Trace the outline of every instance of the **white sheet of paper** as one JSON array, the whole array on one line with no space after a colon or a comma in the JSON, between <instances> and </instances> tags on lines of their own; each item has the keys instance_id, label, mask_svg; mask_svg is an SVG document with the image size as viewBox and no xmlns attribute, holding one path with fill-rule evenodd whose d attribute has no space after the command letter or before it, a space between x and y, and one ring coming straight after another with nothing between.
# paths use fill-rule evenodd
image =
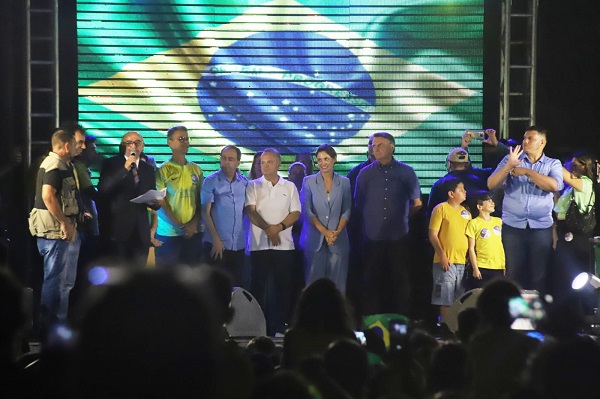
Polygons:
<instances>
[{"instance_id":1,"label":"white sheet of paper","mask_svg":"<svg viewBox=\"0 0 600 399\"><path fill-rule=\"evenodd\" d=\"M166 198L166 188L159 190L150 190L143 194L137 197L130 200L130 202L136 203L140 203L153 204L158 200Z\"/></svg>"}]
</instances>

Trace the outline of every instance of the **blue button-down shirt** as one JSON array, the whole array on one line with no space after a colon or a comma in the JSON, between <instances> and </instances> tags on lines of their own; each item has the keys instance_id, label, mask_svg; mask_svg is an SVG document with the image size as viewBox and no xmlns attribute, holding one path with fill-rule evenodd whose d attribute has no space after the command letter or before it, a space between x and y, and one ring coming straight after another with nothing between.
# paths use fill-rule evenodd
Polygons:
<instances>
[{"instance_id":1,"label":"blue button-down shirt","mask_svg":"<svg viewBox=\"0 0 600 399\"><path fill-rule=\"evenodd\" d=\"M362 213L364 232L369 240L398 240L408 233L408 218L411 201L420 198L420 187L418 179L413 169L409 166L394 159L385 166L376 161L364 167L358 175L355 192L355 206Z\"/></svg>"},{"instance_id":2,"label":"blue button-down shirt","mask_svg":"<svg viewBox=\"0 0 600 399\"><path fill-rule=\"evenodd\" d=\"M245 248L245 238L243 222L243 211L245 203L245 193L248 182L247 178L237 172L235 178L230 182L222 171L220 170L205 178L201 193L201 203L204 204L212 203L211 214L212 219L218 234L226 250L240 250ZM213 239L208 228L204 235L204 241L213 243Z\"/></svg>"},{"instance_id":3,"label":"blue button-down shirt","mask_svg":"<svg viewBox=\"0 0 600 399\"><path fill-rule=\"evenodd\" d=\"M552 211L554 204L553 192L543 190L534 183L526 175L516 176L508 175L503 187L504 192L502 221L511 227L525 229L529 223L530 228L549 228L553 225ZM532 163L524 153L520 159L524 160L518 167L523 167L554 178L558 183L558 191L563 188L562 166L560 161L543 155L537 162ZM496 171L504 167L508 161L508 154L499 164Z\"/></svg>"}]
</instances>

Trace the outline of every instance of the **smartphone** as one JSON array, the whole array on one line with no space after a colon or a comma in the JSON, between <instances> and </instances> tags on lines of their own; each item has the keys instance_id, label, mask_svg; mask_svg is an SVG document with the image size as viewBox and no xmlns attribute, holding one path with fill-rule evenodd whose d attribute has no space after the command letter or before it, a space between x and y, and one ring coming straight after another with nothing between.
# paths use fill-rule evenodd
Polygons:
<instances>
[{"instance_id":1,"label":"smartphone","mask_svg":"<svg viewBox=\"0 0 600 399\"><path fill-rule=\"evenodd\" d=\"M366 339L365 335L363 331L354 331L356 338L361 345L366 345Z\"/></svg>"},{"instance_id":2,"label":"smartphone","mask_svg":"<svg viewBox=\"0 0 600 399\"><path fill-rule=\"evenodd\" d=\"M391 320L389 323L389 330L390 336L403 336L407 335L408 331L408 327L406 323L402 321L398 320Z\"/></svg>"},{"instance_id":3,"label":"smartphone","mask_svg":"<svg viewBox=\"0 0 600 399\"><path fill-rule=\"evenodd\" d=\"M389 350L401 351L407 344L408 340L408 326L406 322L402 320L390 320L388 323L389 339L390 343Z\"/></svg>"},{"instance_id":4,"label":"smartphone","mask_svg":"<svg viewBox=\"0 0 600 399\"><path fill-rule=\"evenodd\" d=\"M465 134L469 135L472 139L480 140L484 140L486 139L486 135L485 130L467 130L466 129Z\"/></svg>"},{"instance_id":5,"label":"smartphone","mask_svg":"<svg viewBox=\"0 0 600 399\"><path fill-rule=\"evenodd\" d=\"M527 291L523 290L520 297L514 297L509 300L509 309L511 316L515 319L511 326L512 329L530 331L535 330L535 327L538 321L544 317L545 313L544 307L537 291Z\"/></svg>"}]
</instances>

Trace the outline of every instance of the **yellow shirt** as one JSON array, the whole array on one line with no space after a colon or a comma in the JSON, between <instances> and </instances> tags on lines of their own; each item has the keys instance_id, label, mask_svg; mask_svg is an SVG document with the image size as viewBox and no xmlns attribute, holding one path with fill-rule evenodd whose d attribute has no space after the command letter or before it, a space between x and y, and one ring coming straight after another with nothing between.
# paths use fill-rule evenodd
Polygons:
<instances>
[{"instance_id":1,"label":"yellow shirt","mask_svg":"<svg viewBox=\"0 0 600 399\"><path fill-rule=\"evenodd\" d=\"M429 229L438 231L438 236L443 250L448 258L450 263L465 264L468 248L468 240L465 231L467 224L471 218L471 215L467 209L462 206L456 209L449 205L447 201L436 206L433 210L430 221ZM440 261L439 257L435 254L434 259L434 264Z\"/></svg>"},{"instance_id":2,"label":"yellow shirt","mask_svg":"<svg viewBox=\"0 0 600 399\"><path fill-rule=\"evenodd\" d=\"M475 249L478 268L500 270L505 269L505 254L501 238L502 222L500 218L491 216L491 220L487 221L479 216L468 223L466 231L467 236L475 239Z\"/></svg>"},{"instance_id":3,"label":"yellow shirt","mask_svg":"<svg viewBox=\"0 0 600 399\"><path fill-rule=\"evenodd\" d=\"M185 223L191 220L199 208L200 191L203 181L203 173L200 167L192 162L187 162L184 166L170 160L161 165L161 166L156 172L156 185L158 190L167 187L167 194L165 200L169 205L174 214L178 217L181 222ZM157 234L164 236L176 236L183 235L183 231L169 223L165 214L159 210L158 213L159 218L158 223Z\"/></svg>"}]
</instances>

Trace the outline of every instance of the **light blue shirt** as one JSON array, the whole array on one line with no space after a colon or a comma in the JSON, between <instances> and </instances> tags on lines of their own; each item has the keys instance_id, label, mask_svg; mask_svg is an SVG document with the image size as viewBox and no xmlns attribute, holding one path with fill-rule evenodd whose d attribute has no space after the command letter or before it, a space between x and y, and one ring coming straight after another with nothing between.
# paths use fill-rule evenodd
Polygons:
<instances>
[{"instance_id":1,"label":"light blue shirt","mask_svg":"<svg viewBox=\"0 0 600 399\"><path fill-rule=\"evenodd\" d=\"M245 203L245 194L248 181L246 177L236 172L235 178L230 182L222 171L220 170L205 178L201 193L201 203L204 204L212 203L211 212L212 219L218 234L226 250L241 250L245 248L245 238L243 222L243 211ZM204 242L213 243L213 238L207 228L204 235Z\"/></svg>"},{"instance_id":2,"label":"light blue shirt","mask_svg":"<svg viewBox=\"0 0 600 399\"><path fill-rule=\"evenodd\" d=\"M525 229L527 226L538 229L551 227L553 223L552 214L554 203L553 192L543 190L534 183L525 175L518 176L508 175L503 187L504 193L502 220L505 224L515 228ZM520 158L523 162L519 166L553 178L558 182L558 191L563 188L562 166L560 161L543 155L536 163L532 163L524 153ZM504 167L508 161L508 154L498 165L495 173Z\"/></svg>"}]
</instances>

